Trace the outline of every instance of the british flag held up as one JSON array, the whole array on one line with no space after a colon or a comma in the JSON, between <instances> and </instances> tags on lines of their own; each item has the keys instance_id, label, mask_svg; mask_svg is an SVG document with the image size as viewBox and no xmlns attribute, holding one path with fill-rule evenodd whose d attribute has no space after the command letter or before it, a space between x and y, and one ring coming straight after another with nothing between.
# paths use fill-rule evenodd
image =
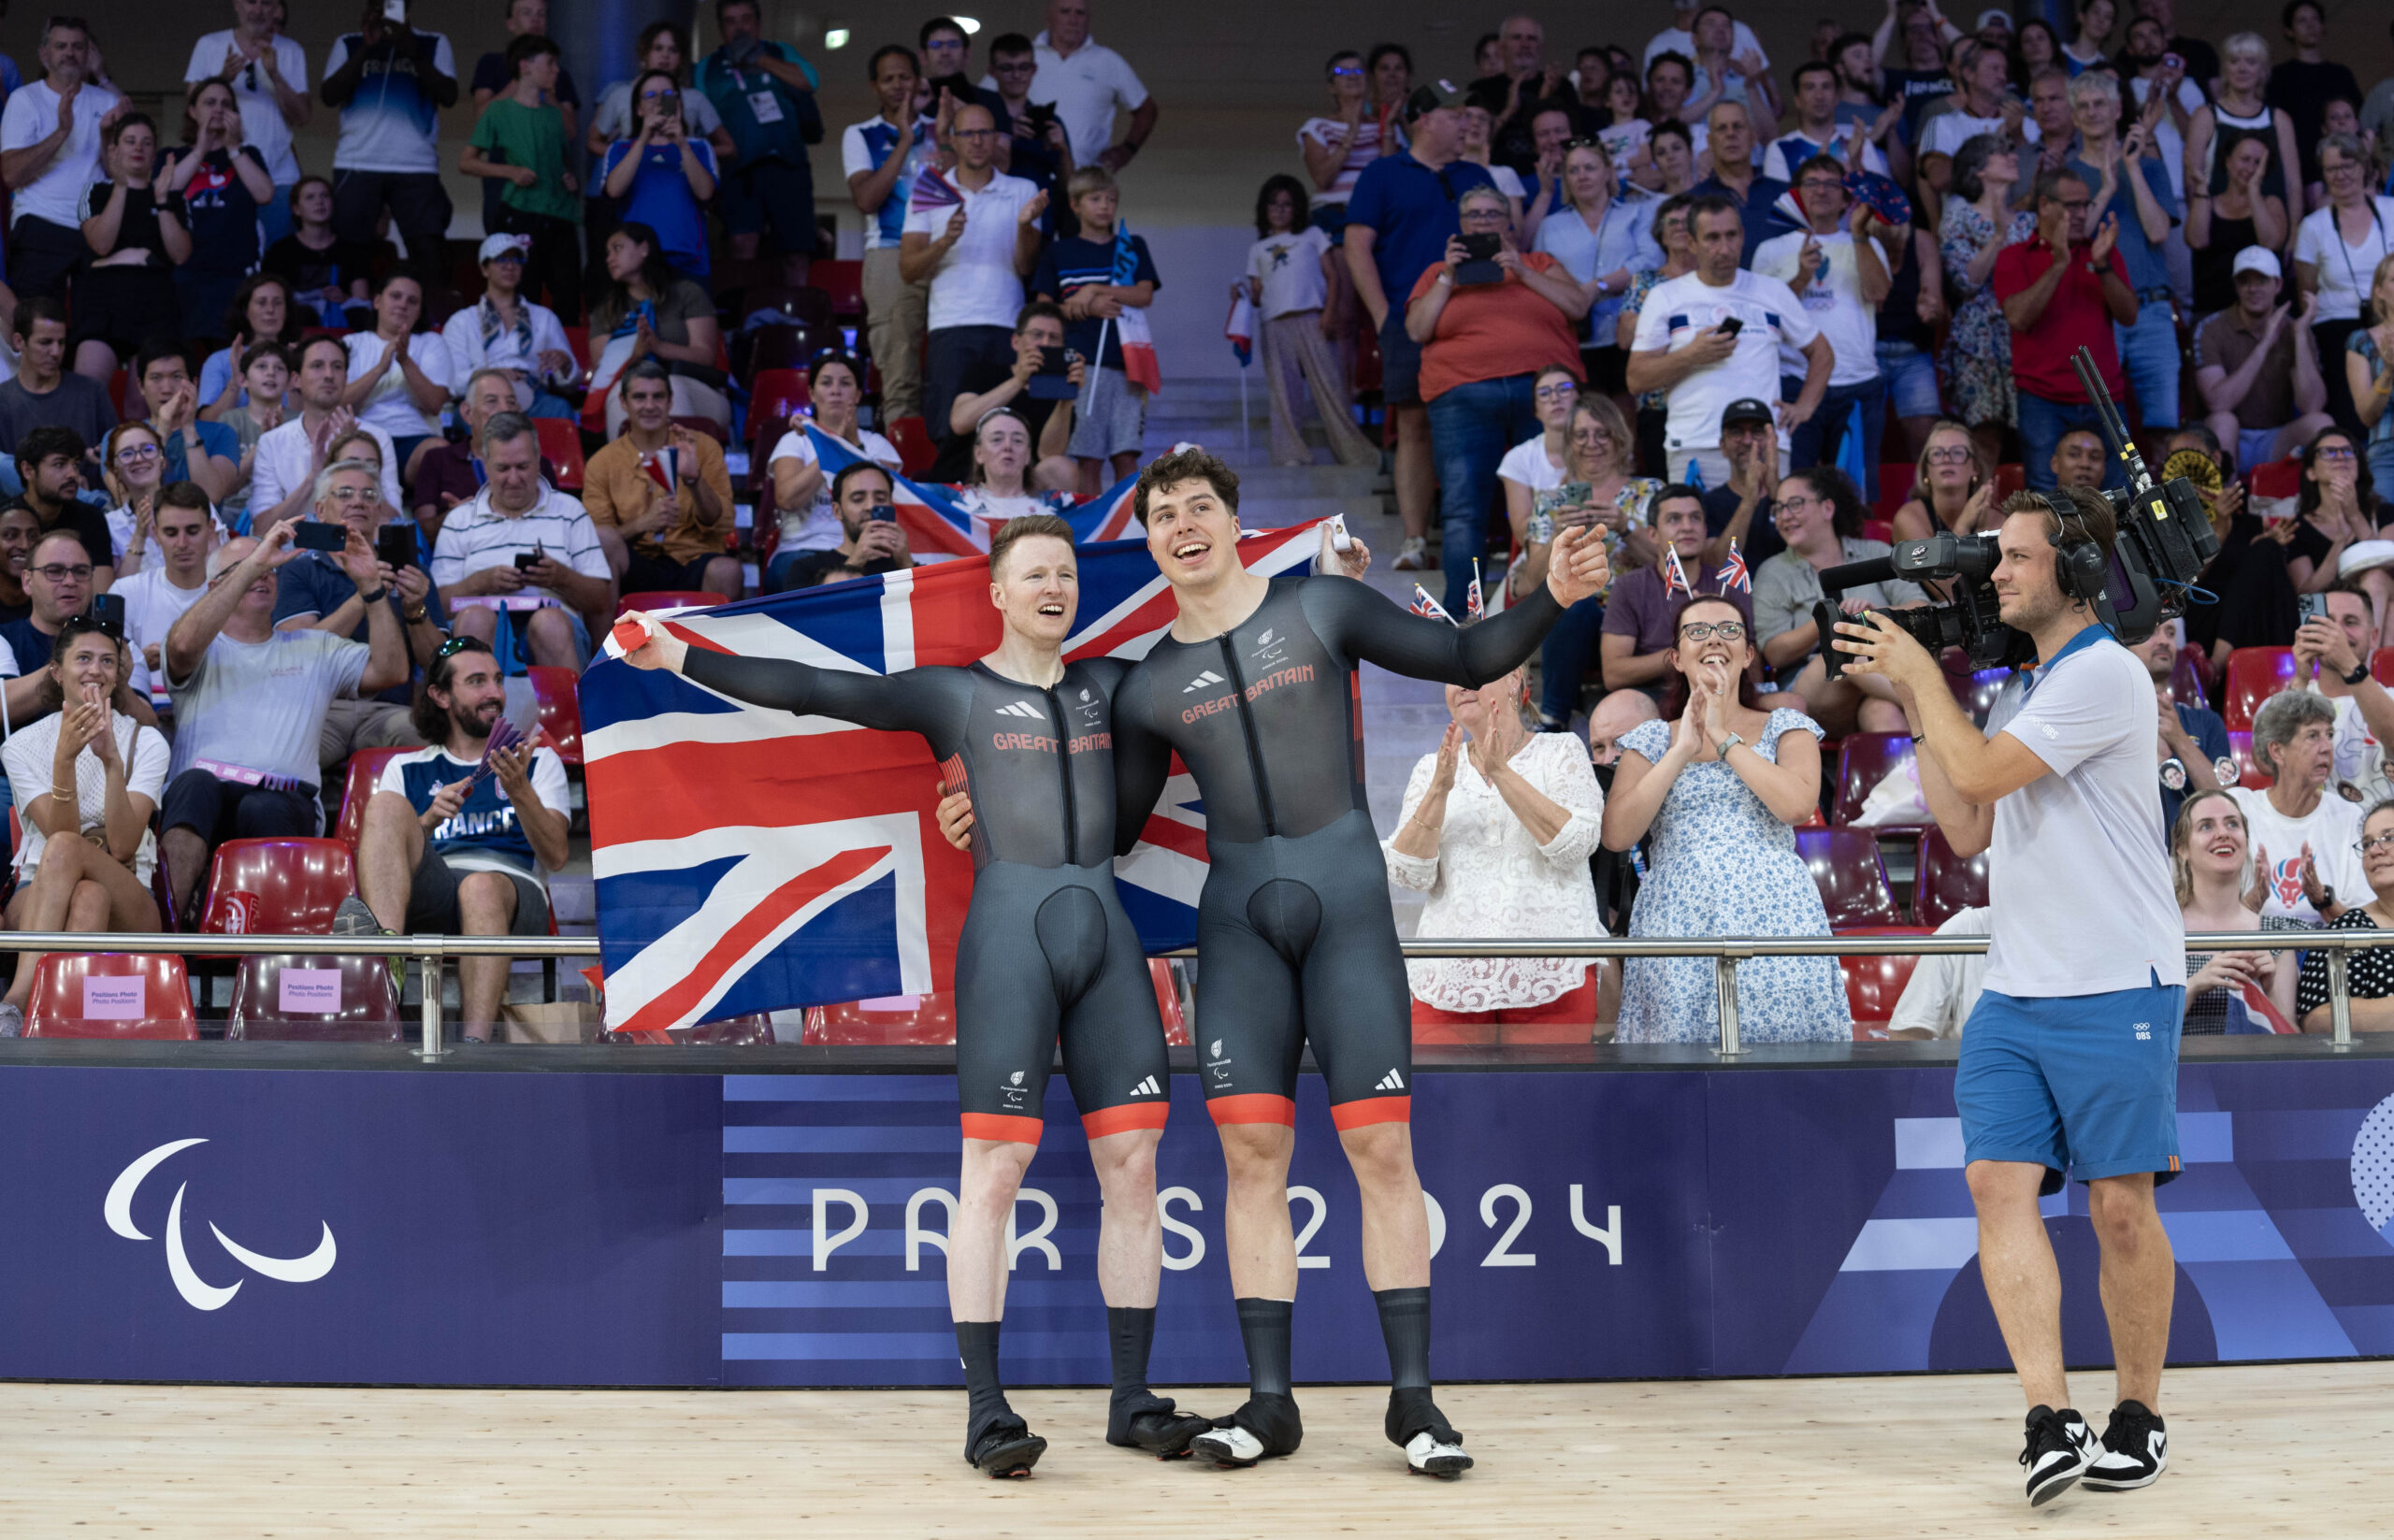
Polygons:
<instances>
[{"instance_id":1,"label":"british flag held up","mask_svg":"<svg viewBox=\"0 0 2394 1540\"><path fill-rule=\"evenodd\" d=\"M992 534L1005 520L967 511L948 487L916 482L893 472L893 509L906 534L910 548L916 554L953 556L987 555ZM1076 541L1089 543L1137 538L1131 494L1136 480L1135 472L1085 504L1060 506L1055 511L1074 526ZM804 429L828 480L864 457L809 421Z\"/></svg>"},{"instance_id":2,"label":"british flag held up","mask_svg":"<svg viewBox=\"0 0 2394 1540\"><path fill-rule=\"evenodd\" d=\"M971 889L971 859L940 838L933 811L939 773L922 739L748 708L677 676L600 658L580 683L609 1026L646 1030L815 1003L946 990ZM691 645L868 672L967 663L992 651L1000 637L984 560L962 559L675 616L666 624ZM1190 777L1175 773L1135 851L1116 862L1121 900L1151 951L1189 943L1206 865L1204 813ZM1118 541L1080 550L1078 626L1065 655L1142 657L1177 613L1169 590L1142 542ZM1249 569L1268 575L1302 569L1320 545L1312 524L1247 535L1241 549Z\"/></svg>"}]
</instances>

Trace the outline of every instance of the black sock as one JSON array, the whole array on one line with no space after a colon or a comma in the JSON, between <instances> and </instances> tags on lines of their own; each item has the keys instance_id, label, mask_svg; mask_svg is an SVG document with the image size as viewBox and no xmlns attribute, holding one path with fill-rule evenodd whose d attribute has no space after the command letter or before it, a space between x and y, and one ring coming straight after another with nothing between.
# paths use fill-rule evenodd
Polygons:
<instances>
[{"instance_id":1,"label":"black sock","mask_svg":"<svg viewBox=\"0 0 2394 1540\"><path fill-rule=\"evenodd\" d=\"M1242 1297L1235 1301L1243 1342L1250 1368L1250 1388L1253 1394L1291 1394L1291 1348L1293 1301Z\"/></svg>"},{"instance_id":2,"label":"black sock","mask_svg":"<svg viewBox=\"0 0 2394 1540\"><path fill-rule=\"evenodd\" d=\"M1431 1382L1428 1360L1431 1325L1430 1288L1426 1287L1373 1291L1391 1363L1391 1382L1392 1389L1429 1389Z\"/></svg>"},{"instance_id":3,"label":"black sock","mask_svg":"<svg viewBox=\"0 0 2394 1540\"><path fill-rule=\"evenodd\" d=\"M1156 1318L1156 1308L1107 1308L1112 1364L1112 1401L1118 1404L1148 1398L1147 1372Z\"/></svg>"},{"instance_id":4,"label":"black sock","mask_svg":"<svg viewBox=\"0 0 2394 1540\"><path fill-rule=\"evenodd\" d=\"M1000 1321L953 1323L969 1396L968 1419L968 1446L993 1423L1014 1417L1002 1389L999 1372Z\"/></svg>"}]
</instances>

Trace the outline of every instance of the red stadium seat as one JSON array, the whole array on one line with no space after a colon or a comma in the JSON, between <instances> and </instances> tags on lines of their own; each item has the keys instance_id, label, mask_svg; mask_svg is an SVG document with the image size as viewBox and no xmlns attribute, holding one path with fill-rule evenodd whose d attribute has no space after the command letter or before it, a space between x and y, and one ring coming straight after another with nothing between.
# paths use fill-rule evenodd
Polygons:
<instances>
[{"instance_id":1,"label":"red stadium seat","mask_svg":"<svg viewBox=\"0 0 2394 1540\"><path fill-rule=\"evenodd\" d=\"M1831 928L1839 931L1855 927L1900 925L1903 917L1896 905L1871 830L1834 828L1796 830L1796 848L1818 885Z\"/></svg>"},{"instance_id":2,"label":"red stadium seat","mask_svg":"<svg viewBox=\"0 0 2394 1540\"><path fill-rule=\"evenodd\" d=\"M583 765L582 723L577 695L578 676L570 668L552 666L533 666L526 670L535 696L541 730L567 766L577 767Z\"/></svg>"},{"instance_id":3,"label":"red stadium seat","mask_svg":"<svg viewBox=\"0 0 2394 1540\"><path fill-rule=\"evenodd\" d=\"M2227 666L2222 714L2230 731L2250 731L2255 712L2272 695L2295 686L2295 665L2291 648L2281 647L2238 648L2230 654Z\"/></svg>"},{"instance_id":4,"label":"red stadium seat","mask_svg":"<svg viewBox=\"0 0 2394 1540\"><path fill-rule=\"evenodd\" d=\"M2017 463L2005 463L1997 468L1995 482L1995 500L1998 507L2003 500L2026 488L2025 467Z\"/></svg>"},{"instance_id":5,"label":"red stadium seat","mask_svg":"<svg viewBox=\"0 0 2394 1540\"><path fill-rule=\"evenodd\" d=\"M579 427L573 423L563 419L535 418L535 424L542 454L555 469L555 485L559 490L579 494L584 487L585 465Z\"/></svg>"},{"instance_id":6,"label":"red stadium seat","mask_svg":"<svg viewBox=\"0 0 2394 1540\"><path fill-rule=\"evenodd\" d=\"M1917 479L1917 466L1911 462L1890 463L1882 462L1879 468L1880 495L1874 510L1881 519L1892 520L1894 513L1910 497Z\"/></svg>"},{"instance_id":7,"label":"red stadium seat","mask_svg":"<svg viewBox=\"0 0 2394 1540\"><path fill-rule=\"evenodd\" d=\"M2179 648L2171 677L2172 697L2178 703L2201 705L2208 703L2211 683L2211 670L2199 646L2188 645Z\"/></svg>"},{"instance_id":8,"label":"red stadium seat","mask_svg":"<svg viewBox=\"0 0 2394 1540\"><path fill-rule=\"evenodd\" d=\"M1832 827L1849 827L1862 811L1868 796L1888 773L1895 772L1912 759L1913 746L1908 734L1899 733L1853 733L1843 740L1838 756L1837 790L1828 817ZM1880 828L1914 828L1918 825L1881 825Z\"/></svg>"},{"instance_id":9,"label":"red stadium seat","mask_svg":"<svg viewBox=\"0 0 2394 1540\"><path fill-rule=\"evenodd\" d=\"M860 320L865 312L861 288L861 260L837 261L819 261L812 264L809 272L810 282L829 295L835 319Z\"/></svg>"},{"instance_id":10,"label":"red stadium seat","mask_svg":"<svg viewBox=\"0 0 2394 1540\"><path fill-rule=\"evenodd\" d=\"M2232 730L2228 734L2232 751L2240 770L2239 786L2256 789L2266 789L2273 784L2273 778L2261 770L2253 755L2252 735L2249 731Z\"/></svg>"},{"instance_id":11,"label":"red stadium seat","mask_svg":"<svg viewBox=\"0 0 2394 1540\"><path fill-rule=\"evenodd\" d=\"M1866 540L1892 543L1894 537L1893 524L1888 520L1873 518L1863 521L1861 527L1861 537Z\"/></svg>"},{"instance_id":12,"label":"red stadium seat","mask_svg":"<svg viewBox=\"0 0 2394 1540\"><path fill-rule=\"evenodd\" d=\"M407 1035L390 970L382 955L340 956L257 955L241 957L234 982L225 1037L229 1040L362 1043L397 1043ZM284 977L293 970L334 973L337 987L336 1009L328 1012L302 1010L305 1000L292 1000L286 1010Z\"/></svg>"},{"instance_id":13,"label":"red stadium seat","mask_svg":"<svg viewBox=\"0 0 2394 1540\"><path fill-rule=\"evenodd\" d=\"M340 901L355 892L354 860L351 847L333 838L233 840L219 846L214 855L200 931L212 934L331 934L334 915Z\"/></svg>"},{"instance_id":14,"label":"red stadium seat","mask_svg":"<svg viewBox=\"0 0 2394 1540\"><path fill-rule=\"evenodd\" d=\"M1883 1035L1883 1030L1919 959L1911 955L1848 955L1839 957L1857 1041ZM1915 936L1928 933L1922 927L1877 926L1848 929L1839 933L1853 936Z\"/></svg>"},{"instance_id":15,"label":"red stadium seat","mask_svg":"<svg viewBox=\"0 0 2394 1540\"><path fill-rule=\"evenodd\" d=\"M712 608L728 602L724 596L708 591L652 590L628 593L620 596L616 613L618 617L633 610L654 612Z\"/></svg>"},{"instance_id":16,"label":"red stadium seat","mask_svg":"<svg viewBox=\"0 0 2394 1540\"><path fill-rule=\"evenodd\" d=\"M2372 653L2371 662L2372 677L2382 684L2394 683L2394 647L2382 647Z\"/></svg>"},{"instance_id":17,"label":"red stadium seat","mask_svg":"<svg viewBox=\"0 0 2394 1540\"><path fill-rule=\"evenodd\" d=\"M730 434L728 426L709 416L699 415L676 415L671 420L673 425L686 429L697 435L714 439L719 446L729 447Z\"/></svg>"},{"instance_id":18,"label":"red stadium seat","mask_svg":"<svg viewBox=\"0 0 2394 1540\"><path fill-rule=\"evenodd\" d=\"M790 416L810 405L811 396L805 372L793 368L772 368L759 371L752 381L748 419L752 437L768 436L775 439L786 429ZM763 446L768 453L772 446L770 441Z\"/></svg>"},{"instance_id":19,"label":"red stadium seat","mask_svg":"<svg viewBox=\"0 0 2394 1540\"><path fill-rule=\"evenodd\" d=\"M887 435L901 455L901 469L907 476L920 476L929 470L936 458L936 450L925 421L918 416L892 419L887 425Z\"/></svg>"},{"instance_id":20,"label":"red stadium seat","mask_svg":"<svg viewBox=\"0 0 2394 1540\"><path fill-rule=\"evenodd\" d=\"M829 325L794 324L759 326L744 336L745 365L742 377L754 389L754 380L767 370L790 370L804 374L815 354L828 347L839 346L843 338Z\"/></svg>"},{"instance_id":21,"label":"red stadium seat","mask_svg":"<svg viewBox=\"0 0 2394 1540\"><path fill-rule=\"evenodd\" d=\"M341 808L333 837L354 852L361 835L366 805L370 799L382 770L391 759L410 751L397 748L366 748L353 751L350 758Z\"/></svg>"},{"instance_id":22,"label":"red stadium seat","mask_svg":"<svg viewBox=\"0 0 2394 1540\"><path fill-rule=\"evenodd\" d=\"M175 955L50 953L40 957L26 1013L25 1037L136 1040L195 1041L199 1035L183 960ZM85 986L89 980L137 978L142 986L137 1000L124 1008L138 1009L138 1015L88 1015L90 1009L116 1010Z\"/></svg>"},{"instance_id":23,"label":"red stadium seat","mask_svg":"<svg viewBox=\"0 0 2394 1540\"><path fill-rule=\"evenodd\" d=\"M2250 496L2256 500L2297 497L2300 488L2302 463L2299 458L2290 456L2248 468Z\"/></svg>"},{"instance_id":24,"label":"red stadium seat","mask_svg":"<svg viewBox=\"0 0 2394 1540\"><path fill-rule=\"evenodd\" d=\"M585 374L591 366L590 338L590 328L586 325L573 325L563 328L569 342L569 350Z\"/></svg>"},{"instance_id":25,"label":"red stadium seat","mask_svg":"<svg viewBox=\"0 0 2394 1540\"><path fill-rule=\"evenodd\" d=\"M955 998L950 992L816 1006L806 1011L801 1041L808 1044L867 1046L917 1045L937 1046L952 1045L956 1036Z\"/></svg>"},{"instance_id":26,"label":"red stadium seat","mask_svg":"<svg viewBox=\"0 0 2394 1540\"><path fill-rule=\"evenodd\" d=\"M1935 928L1962 909L1985 906L1988 902L1988 855L1984 852L1970 857L1958 856L1939 828L1932 825L1923 835L1918 859L1913 903L1915 919L1922 926Z\"/></svg>"},{"instance_id":27,"label":"red stadium seat","mask_svg":"<svg viewBox=\"0 0 2394 1540\"><path fill-rule=\"evenodd\" d=\"M1172 962L1166 958L1154 958L1148 963L1168 1045L1184 1046L1191 1043Z\"/></svg>"}]
</instances>

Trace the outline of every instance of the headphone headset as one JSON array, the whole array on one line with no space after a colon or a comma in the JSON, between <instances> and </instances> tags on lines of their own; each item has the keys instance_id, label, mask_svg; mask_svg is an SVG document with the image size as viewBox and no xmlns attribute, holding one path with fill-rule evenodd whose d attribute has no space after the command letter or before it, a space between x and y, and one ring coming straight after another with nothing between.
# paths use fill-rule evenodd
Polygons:
<instances>
[{"instance_id":1,"label":"headphone headset","mask_svg":"<svg viewBox=\"0 0 2394 1540\"><path fill-rule=\"evenodd\" d=\"M2058 588L2065 597L2093 607L2104 595L2110 563L2074 503L2066 510L2053 495L2039 494L2040 500L2052 514L2060 527L2048 535L2048 543L2056 551L2055 576ZM2077 535L2069 534L2069 525L2076 523Z\"/></svg>"}]
</instances>

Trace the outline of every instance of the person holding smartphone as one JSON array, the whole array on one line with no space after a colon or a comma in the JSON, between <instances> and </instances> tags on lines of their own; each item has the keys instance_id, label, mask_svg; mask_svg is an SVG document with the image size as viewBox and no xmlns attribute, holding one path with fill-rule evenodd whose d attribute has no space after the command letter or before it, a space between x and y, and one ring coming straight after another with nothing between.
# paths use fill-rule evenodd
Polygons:
<instances>
[{"instance_id":1,"label":"person holding smartphone","mask_svg":"<svg viewBox=\"0 0 2394 1540\"><path fill-rule=\"evenodd\" d=\"M805 552L787 566L781 583L785 591L915 567L903 527L896 522L893 503L894 482L889 472L872 462L857 462L834 476L831 491L833 505L844 529L844 541L833 549Z\"/></svg>"}]
</instances>

